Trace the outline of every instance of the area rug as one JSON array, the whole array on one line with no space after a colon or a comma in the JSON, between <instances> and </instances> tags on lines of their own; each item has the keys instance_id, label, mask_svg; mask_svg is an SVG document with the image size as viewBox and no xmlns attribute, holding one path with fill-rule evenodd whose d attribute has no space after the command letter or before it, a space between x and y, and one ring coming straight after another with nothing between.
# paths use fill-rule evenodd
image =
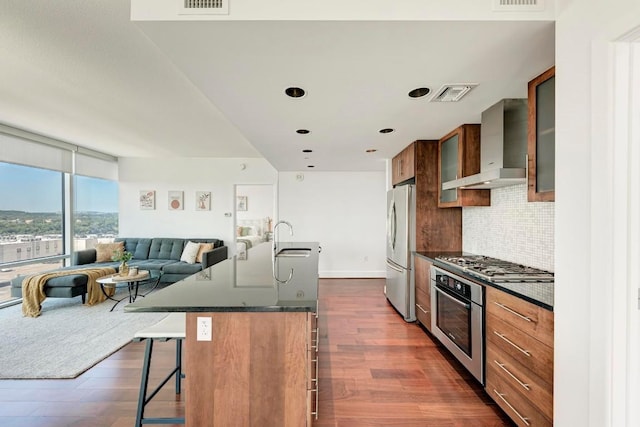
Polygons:
<instances>
[{"instance_id":1,"label":"area rug","mask_svg":"<svg viewBox=\"0 0 640 427\"><path fill-rule=\"evenodd\" d=\"M113 302L109 300L91 307L82 305L79 298L47 298L42 305L41 317L33 318L22 317L20 305L0 309L0 379L47 379L74 378L115 352L131 341L136 332L157 322L165 317L168 313L133 313L124 311L125 300L110 312Z\"/></svg>"}]
</instances>

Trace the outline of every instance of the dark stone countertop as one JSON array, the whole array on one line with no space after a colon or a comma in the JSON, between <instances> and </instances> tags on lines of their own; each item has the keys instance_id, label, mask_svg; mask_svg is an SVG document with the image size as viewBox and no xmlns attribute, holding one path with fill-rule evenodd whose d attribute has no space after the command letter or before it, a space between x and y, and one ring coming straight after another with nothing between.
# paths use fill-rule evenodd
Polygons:
<instances>
[{"instance_id":1,"label":"dark stone countertop","mask_svg":"<svg viewBox=\"0 0 640 427\"><path fill-rule=\"evenodd\" d=\"M304 311L313 312L317 311L319 242L281 242L278 249L288 247L297 247L312 248L311 255L307 257L280 257L276 259L276 268L278 279L285 281L293 269L291 280L287 284L279 283L273 278L272 267L272 244L268 241L255 246L247 251L247 260L242 260L235 257L228 259L145 297L139 297L135 302L125 306L125 311L146 312L271 312Z\"/></svg>"},{"instance_id":2,"label":"dark stone countertop","mask_svg":"<svg viewBox=\"0 0 640 427\"><path fill-rule=\"evenodd\" d=\"M450 256L470 256L477 255L463 252L422 252L418 251L414 254L426 259L435 265L443 269L462 276L485 286L490 286L518 297L548 310L553 311L553 305L554 283L495 283L484 280L476 276L469 274L460 268L456 268L448 264L443 263L437 260L437 256L443 255Z\"/></svg>"}]
</instances>

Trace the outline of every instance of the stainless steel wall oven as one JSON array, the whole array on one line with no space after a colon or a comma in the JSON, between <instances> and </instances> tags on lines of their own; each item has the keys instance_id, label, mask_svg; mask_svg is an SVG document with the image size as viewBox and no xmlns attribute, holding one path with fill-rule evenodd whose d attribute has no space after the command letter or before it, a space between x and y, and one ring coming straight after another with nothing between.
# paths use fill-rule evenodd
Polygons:
<instances>
[{"instance_id":1,"label":"stainless steel wall oven","mask_svg":"<svg viewBox=\"0 0 640 427\"><path fill-rule=\"evenodd\" d=\"M483 301L484 288L478 284L434 266L431 269L432 333L465 367L480 383L484 384L484 340L483 336L484 326Z\"/></svg>"}]
</instances>

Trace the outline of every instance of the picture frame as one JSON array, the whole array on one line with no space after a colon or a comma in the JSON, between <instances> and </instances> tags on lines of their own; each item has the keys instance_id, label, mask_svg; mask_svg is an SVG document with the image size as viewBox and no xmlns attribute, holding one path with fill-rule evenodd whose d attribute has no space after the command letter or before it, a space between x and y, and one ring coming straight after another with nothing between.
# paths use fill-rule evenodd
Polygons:
<instances>
[{"instance_id":1,"label":"picture frame","mask_svg":"<svg viewBox=\"0 0 640 427\"><path fill-rule=\"evenodd\" d=\"M236 210L239 211L247 211L248 209L248 200L247 196L237 196L237 201Z\"/></svg>"},{"instance_id":2,"label":"picture frame","mask_svg":"<svg viewBox=\"0 0 640 427\"><path fill-rule=\"evenodd\" d=\"M195 196L196 194L195 203L195 211L207 211L211 210L211 192L203 191L196 191Z\"/></svg>"},{"instance_id":3,"label":"picture frame","mask_svg":"<svg viewBox=\"0 0 640 427\"><path fill-rule=\"evenodd\" d=\"M139 206L140 210L155 210L155 190L140 190L139 195Z\"/></svg>"},{"instance_id":4,"label":"picture frame","mask_svg":"<svg viewBox=\"0 0 640 427\"><path fill-rule=\"evenodd\" d=\"M183 191L168 191L168 210L183 210L184 208L183 195Z\"/></svg>"}]
</instances>

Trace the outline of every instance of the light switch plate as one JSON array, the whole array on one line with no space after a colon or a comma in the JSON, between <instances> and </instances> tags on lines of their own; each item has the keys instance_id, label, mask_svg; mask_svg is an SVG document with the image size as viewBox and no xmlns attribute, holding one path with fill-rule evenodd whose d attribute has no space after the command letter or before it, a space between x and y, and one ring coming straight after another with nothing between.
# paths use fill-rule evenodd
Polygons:
<instances>
[{"instance_id":1,"label":"light switch plate","mask_svg":"<svg viewBox=\"0 0 640 427\"><path fill-rule=\"evenodd\" d=\"M212 317L197 317L197 341L212 341Z\"/></svg>"}]
</instances>

